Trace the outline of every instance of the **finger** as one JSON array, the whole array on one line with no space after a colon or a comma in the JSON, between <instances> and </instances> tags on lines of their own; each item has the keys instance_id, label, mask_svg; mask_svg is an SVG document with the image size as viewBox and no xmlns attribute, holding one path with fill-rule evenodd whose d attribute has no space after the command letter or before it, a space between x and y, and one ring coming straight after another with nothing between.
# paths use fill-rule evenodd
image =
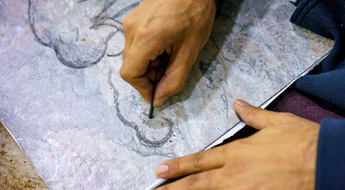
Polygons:
<instances>
[{"instance_id":1,"label":"finger","mask_svg":"<svg viewBox=\"0 0 345 190\"><path fill-rule=\"evenodd\" d=\"M123 26L123 30L125 38L125 44L124 49L123 58L125 58L130 48L133 41L134 36L133 35L137 29L136 30L137 26L136 22L137 22L131 14L133 14L134 11L132 11L132 12L126 15L124 19L122 24Z\"/></svg>"},{"instance_id":2,"label":"finger","mask_svg":"<svg viewBox=\"0 0 345 190\"><path fill-rule=\"evenodd\" d=\"M142 60L132 57L126 56L130 53L127 53L124 58L123 64L120 70L120 75L122 79L123 79L136 89L147 102L151 102L153 87L152 81L151 81L149 76L146 73L148 68L147 67L148 63L146 63ZM136 63L141 66L135 67L134 67L134 63Z\"/></svg>"},{"instance_id":3,"label":"finger","mask_svg":"<svg viewBox=\"0 0 345 190\"><path fill-rule=\"evenodd\" d=\"M164 64L163 61L159 60L161 59L157 59L155 60L150 63L150 67L154 67L154 68L162 66Z\"/></svg>"},{"instance_id":4,"label":"finger","mask_svg":"<svg viewBox=\"0 0 345 190\"><path fill-rule=\"evenodd\" d=\"M151 102L152 97L153 93L153 84L148 75L146 75L150 62L156 59L165 49L171 42L171 40L175 40L173 38L169 39L166 39L168 35L163 34L159 35L154 33L151 35L147 32L142 32L137 35L132 42L129 49L126 49L124 56L123 64L121 68L120 73L121 77L135 88L143 97L146 101Z\"/></svg>"},{"instance_id":5,"label":"finger","mask_svg":"<svg viewBox=\"0 0 345 190\"><path fill-rule=\"evenodd\" d=\"M120 73L121 77L135 88L148 103L150 103L153 96L152 92L153 92L152 78L155 74L153 69L147 71L147 74L142 74L146 71L145 65L150 63L145 60L136 59L131 50L131 48L134 38L135 31L137 31L137 26L136 22L129 13L125 18L123 23L123 27L125 36L125 44L123 56L123 64L121 68ZM137 63L140 67L133 69L133 63Z\"/></svg>"},{"instance_id":6,"label":"finger","mask_svg":"<svg viewBox=\"0 0 345 190\"><path fill-rule=\"evenodd\" d=\"M218 189L218 188L222 181L222 178L224 181L224 176L222 176L222 172L218 169L217 170L213 170L200 173L191 175L183 178L170 184L157 188L157 190L205 190Z\"/></svg>"},{"instance_id":7,"label":"finger","mask_svg":"<svg viewBox=\"0 0 345 190\"><path fill-rule=\"evenodd\" d=\"M157 72L155 68L151 67L149 67L147 72L147 76L148 75L150 80L154 83L156 78Z\"/></svg>"},{"instance_id":8,"label":"finger","mask_svg":"<svg viewBox=\"0 0 345 190\"><path fill-rule=\"evenodd\" d=\"M184 87L189 74L194 62L195 62L197 54L194 50L184 45L183 47L174 52L172 56L169 64L166 69L165 74L160 80L157 85L155 94L154 101L155 106L158 106L164 103L167 99L169 97L181 91Z\"/></svg>"},{"instance_id":9,"label":"finger","mask_svg":"<svg viewBox=\"0 0 345 190\"><path fill-rule=\"evenodd\" d=\"M234 107L235 111L238 115L242 121L243 121L248 125L257 129L262 129L273 126L276 126L280 124L284 121L286 120L286 119L283 114L276 112L266 110L252 106L248 103L242 100L236 100L234 104Z\"/></svg>"},{"instance_id":10,"label":"finger","mask_svg":"<svg viewBox=\"0 0 345 190\"><path fill-rule=\"evenodd\" d=\"M203 151L190 155L184 157L178 158L161 163L157 168L155 172L158 177L167 179L169 178L173 178L182 176L199 172L214 169L223 166L224 162L222 151L224 150L221 146L216 148L205 151Z\"/></svg>"},{"instance_id":11,"label":"finger","mask_svg":"<svg viewBox=\"0 0 345 190\"><path fill-rule=\"evenodd\" d=\"M148 50L138 51L136 47L134 49L132 43L131 49L126 51L124 55L124 60L120 72L121 77L136 89L142 96L146 101L151 102L152 95L153 89L153 85L152 81L148 75L147 76L148 69L150 62L150 52L154 52L154 50Z\"/></svg>"},{"instance_id":12,"label":"finger","mask_svg":"<svg viewBox=\"0 0 345 190\"><path fill-rule=\"evenodd\" d=\"M164 67L162 67L157 68L156 72L157 71L156 75L157 73L155 80L156 78L156 83L163 77L166 69L167 68L163 66Z\"/></svg>"},{"instance_id":13,"label":"finger","mask_svg":"<svg viewBox=\"0 0 345 190\"><path fill-rule=\"evenodd\" d=\"M122 23L122 28L124 33L125 39L126 44L124 45L128 45L128 49L132 43L132 42L134 38L134 34L135 36L136 32L140 26L138 23L140 23L138 20L139 17L140 19L140 16L136 10L135 8L134 10L129 13L126 15L125 16Z\"/></svg>"}]
</instances>

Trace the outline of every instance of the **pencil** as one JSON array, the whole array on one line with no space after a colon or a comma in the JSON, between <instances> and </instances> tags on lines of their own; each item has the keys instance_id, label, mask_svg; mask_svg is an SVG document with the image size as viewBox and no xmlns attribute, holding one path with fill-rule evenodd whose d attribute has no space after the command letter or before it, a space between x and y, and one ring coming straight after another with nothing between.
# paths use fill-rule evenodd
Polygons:
<instances>
[{"instance_id":1,"label":"pencil","mask_svg":"<svg viewBox=\"0 0 345 190\"><path fill-rule=\"evenodd\" d=\"M153 87L152 98L150 108L149 115L149 119L152 119L153 118L154 106L154 98L156 86L156 82L157 78L156 80L157 75L156 73L155 78L153 82Z\"/></svg>"}]
</instances>

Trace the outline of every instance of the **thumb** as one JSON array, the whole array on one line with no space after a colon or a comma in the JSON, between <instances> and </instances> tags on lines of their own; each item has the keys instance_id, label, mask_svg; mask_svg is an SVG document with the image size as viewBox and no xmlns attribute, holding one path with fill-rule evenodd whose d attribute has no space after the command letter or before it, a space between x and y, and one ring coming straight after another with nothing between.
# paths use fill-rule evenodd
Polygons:
<instances>
[{"instance_id":1,"label":"thumb","mask_svg":"<svg viewBox=\"0 0 345 190\"><path fill-rule=\"evenodd\" d=\"M257 129L263 129L268 127L272 127L277 125L283 121L284 121L283 115L282 114L277 112L269 111L256 107L253 106L246 102L242 100L237 99L234 104L234 107L235 111L242 121L246 123L248 125Z\"/></svg>"},{"instance_id":2,"label":"thumb","mask_svg":"<svg viewBox=\"0 0 345 190\"><path fill-rule=\"evenodd\" d=\"M185 46L183 46L175 53L171 57L169 65L168 65L164 75L157 84L155 93L154 98L154 106L158 106L164 103L167 99L169 97L181 91L184 87L190 71L194 62L196 59L197 52L194 52L194 50L191 50Z\"/></svg>"}]
</instances>

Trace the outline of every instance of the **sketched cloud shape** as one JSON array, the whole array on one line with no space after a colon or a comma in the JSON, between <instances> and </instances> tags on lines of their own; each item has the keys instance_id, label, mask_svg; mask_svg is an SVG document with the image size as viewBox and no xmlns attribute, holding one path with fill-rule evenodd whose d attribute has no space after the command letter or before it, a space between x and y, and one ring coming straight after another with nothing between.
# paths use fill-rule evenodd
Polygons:
<instances>
[{"instance_id":1,"label":"sketched cloud shape","mask_svg":"<svg viewBox=\"0 0 345 190\"><path fill-rule=\"evenodd\" d=\"M69 67L77 69L87 68L96 64L105 56L107 49L109 40L118 32L123 32L122 27L122 23L116 19L122 16L139 3L137 2L131 3L125 2L120 5L116 0L88 0L56 1L28 0L29 3L28 14L30 26L36 40L43 45L52 48L55 52L56 56L61 63Z\"/></svg>"},{"instance_id":2,"label":"sketched cloud shape","mask_svg":"<svg viewBox=\"0 0 345 190\"><path fill-rule=\"evenodd\" d=\"M178 125L172 118L174 118L174 114L169 111L163 111L158 114L156 114L154 119L149 119L148 114L147 104L143 103L147 106L143 106L137 93L132 88L126 88L127 84L118 80L118 76L112 75L115 73L110 69L108 72L108 78L107 83L109 86L105 89L110 91L112 94L111 100L115 110L114 114L122 124L121 126L125 129L118 137L119 142L129 150L138 154L144 157L156 155L173 158L180 153L179 151L185 149L177 146L181 137Z\"/></svg>"}]
</instances>

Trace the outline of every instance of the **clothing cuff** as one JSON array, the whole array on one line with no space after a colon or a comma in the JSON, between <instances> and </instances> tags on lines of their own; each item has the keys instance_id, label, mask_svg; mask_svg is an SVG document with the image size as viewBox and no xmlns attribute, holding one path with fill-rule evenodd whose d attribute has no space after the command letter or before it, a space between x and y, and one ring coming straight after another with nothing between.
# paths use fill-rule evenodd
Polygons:
<instances>
[{"instance_id":1,"label":"clothing cuff","mask_svg":"<svg viewBox=\"0 0 345 190\"><path fill-rule=\"evenodd\" d=\"M214 18L218 18L221 12L224 2L224 0L215 0L215 1L217 8L216 17Z\"/></svg>"},{"instance_id":2,"label":"clothing cuff","mask_svg":"<svg viewBox=\"0 0 345 190\"><path fill-rule=\"evenodd\" d=\"M316 177L316 190L345 189L345 120L339 120L325 119L321 121L321 126L319 136L318 145Z\"/></svg>"}]
</instances>

